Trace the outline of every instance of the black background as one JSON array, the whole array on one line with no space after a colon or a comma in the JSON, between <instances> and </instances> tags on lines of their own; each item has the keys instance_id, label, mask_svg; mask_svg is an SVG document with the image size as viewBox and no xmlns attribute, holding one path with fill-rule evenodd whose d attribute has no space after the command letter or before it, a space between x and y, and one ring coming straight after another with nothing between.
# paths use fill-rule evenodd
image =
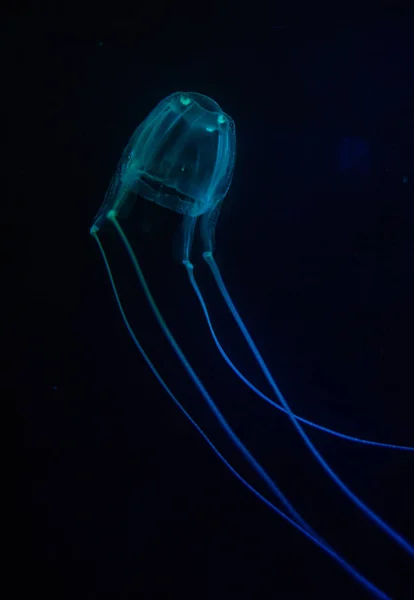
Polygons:
<instances>
[{"instance_id":1,"label":"black background","mask_svg":"<svg viewBox=\"0 0 414 600\"><path fill-rule=\"evenodd\" d=\"M57 19L14 18L8 22L3 41L10 69L13 106L4 118L9 129L10 183L2 221L12 284L13 307L5 322L10 326L11 395L17 395L18 441L18 582L40 596L54 598L364 598L369 596L337 564L262 504L232 476L162 390L136 350L120 318L96 245L88 232L125 144L138 124L161 99L176 90L194 90L213 97L236 121L238 141L235 176L217 226L216 258L234 301L295 413L351 435L414 446L412 363L414 280L413 19L385 13L377 17L333 22L275 19L248 26L226 24L208 32L127 21L96 26ZM412 561L342 496L309 454L285 416L264 404L240 383L223 363L212 342L183 267L172 258L172 241L180 217L140 200L124 224L157 301L179 343L229 421L308 522L368 578L394 598L411 598L414 586ZM356 445L307 428L312 440L352 490L397 530L413 541L413 453ZM127 313L141 342L178 398L242 474L267 493L221 432L158 329L114 231L101 233ZM192 258L219 337L230 356L259 387L268 390L220 297L196 244Z\"/></svg>"}]
</instances>

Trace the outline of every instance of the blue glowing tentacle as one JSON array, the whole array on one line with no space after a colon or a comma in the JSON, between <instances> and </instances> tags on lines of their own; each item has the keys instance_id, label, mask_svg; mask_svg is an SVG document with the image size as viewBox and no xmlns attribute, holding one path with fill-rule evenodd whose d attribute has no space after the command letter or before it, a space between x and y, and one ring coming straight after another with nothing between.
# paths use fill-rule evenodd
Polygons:
<instances>
[{"instance_id":1,"label":"blue glowing tentacle","mask_svg":"<svg viewBox=\"0 0 414 600\"><path fill-rule=\"evenodd\" d=\"M316 448L292 412L288 403L285 399L266 365L235 307L226 288L218 267L210 251L203 253L203 257L209 266L218 287L230 311L257 361L267 380L286 411L294 426L302 438L309 449L327 473L343 492L374 522L410 555L414 558L414 547L400 534L396 531L382 519L350 490L329 465Z\"/></svg>"},{"instance_id":2,"label":"blue glowing tentacle","mask_svg":"<svg viewBox=\"0 0 414 600\"><path fill-rule=\"evenodd\" d=\"M168 327L152 296L135 254L123 230L116 217L115 211L108 211L108 218L114 225L128 253L150 306L163 332L192 380L200 392L222 427L229 437L253 468L264 481L276 496L284 505L293 518L312 534L312 529L294 508L261 465L250 452L240 439L231 428L197 375L185 356Z\"/></svg>"},{"instance_id":3,"label":"blue glowing tentacle","mask_svg":"<svg viewBox=\"0 0 414 600\"><path fill-rule=\"evenodd\" d=\"M183 260L183 264L186 266L188 275L192 286L197 296L201 306L213 339L220 353L228 365L245 384L260 397L277 409L287 414L287 410L267 396L252 384L238 369L227 355L218 339L213 327L206 304L195 278L193 268L190 267L191 263L187 260ZM410 446L399 445L373 441L355 437L333 430L294 414L295 418L305 424L337 437L362 444L399 450L408 451L414 451L414 447Z\"/></svg>"},{"instance_id":4,"label":"blue glowing tentacle","mask_svg":"<svg viewBox=\"0 0 414 600\"><path fill-rule=\"evenodd\" d=\"M291 525L328 554L357 581L377 598L381 600L391 600L391 598L361 574L327 544L321 537L309 533L309 530L303 527L278 508L258 491L246 480L238 473L214 445L198 424L192 418L166 384L154 366L135 335L123 309L112 274L104 249L96 233L92 232L102 255L116 301L124 323L134 343L159 383L186 417L196 429L223 463L236 477L239 481L272 510L284 519Z\"/></svg>"}]
</instances>

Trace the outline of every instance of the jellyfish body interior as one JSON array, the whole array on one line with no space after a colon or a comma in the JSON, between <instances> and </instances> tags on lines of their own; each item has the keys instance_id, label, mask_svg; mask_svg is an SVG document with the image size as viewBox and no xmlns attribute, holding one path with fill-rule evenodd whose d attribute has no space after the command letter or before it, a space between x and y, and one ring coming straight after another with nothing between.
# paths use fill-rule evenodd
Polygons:
<instances>
[{"instance_id":1,"label":"jellyfish body interior","mask_svg":"<svg viewBox=\"0 0 414 600\"><path fill-rule=\"evenodd\" d=\"M122 156L101 208L94 220L90 232L98 242L123 319L136 345L155 374L172 398L188 416L186 412L169 390L144 352L130 326L122 307L98 233L106 222L111 222L115 227L130 257L149 303L162 329L187 372L225 431L243 455L265 482L270 490L290 513L292 521L316 543L340 562L353 576L378 597L388 597L366 580L348 563L334 553L328 544L317 535L291 504L228 424L182 351L168 327L153 298L134 252L118 220L127 216L133 201L139 196L183 215L181 231L181 259L187 270L191 284L200 301L209 325L211 325L205 303L195 279L193 266L190 256L196 222L200 217L200 231L204 247L203 257L210 268L221 294L271 387L280 406L273 400L269 401L285 412L309 449L323 468L345 494L371 519L401 547L414 556L414 548L358 498L341 480L323 458L301 426L299 420L314 427L320 427L293 414L245 326L229 294L213 256L215 227L222 202L231 184L235 162L236 144L234 121L214 101L201 94L190 92L178 92L162 100L135 131ZM222 355L226 358L211 326L211 332ZM341 436L356 441L365 441L349 436ZM234 370L241 375L230 361L225 360ZM321 428L331 434L342 435L325 428ZM251 383L251 389L263 396ZM412 450L409 446L399 449ZM241 377L248 386L249 381Z\"/></svg>"},{"instance_id":2,"label":"jellyfish body interior","mask_svg":"<svg viewBox=\"0 0 414 600\"><path fill-rule=\"evenodd\" d=\"M138 195L150 201L183 215L181 234L182 260L189 260L196 221L200 216L200 231L206 251L213 251L214 231L222 203L230 186L234 169L236 145L234 120L223 112L215 101L202 94L191 92L185 93L179 92L170 95L160 102L135 131L123 153L102 205L92 225L91 233L97 233L108 217L127 217L132 205Z\"/></svg>"}]
</instances>

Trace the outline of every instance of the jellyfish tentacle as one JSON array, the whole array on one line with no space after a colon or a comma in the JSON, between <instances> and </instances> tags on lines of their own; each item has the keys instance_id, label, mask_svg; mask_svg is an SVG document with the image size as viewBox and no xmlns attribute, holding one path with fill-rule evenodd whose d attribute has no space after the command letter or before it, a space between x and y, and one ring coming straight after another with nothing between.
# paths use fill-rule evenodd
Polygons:
<instances>
[{"instance_id":1,"label":"jellyfish tentacle","mask_svg":"<svg viewBox=\"0 0 414 600\"><path fill-rule=\"evenodd\" d=\"M352 577L379 600L392 600L389 596L365 577L336 551L321 537L312 531L310 527L305 527L289 516L263 495L238 472L218 449L203 430L191 416L165 382L140 343L131 326L122 305L105 251L96 232L91 233L97 243L105 265L115 299L123 321L135 345L143 357L148 366L160 384L176 405L195 428L217 456L237 479L261 501L322 550L332 558Z\"/></svg>"},{"instance_id":2,"label":"jellyfish tentacle","mask_svg":"<svg viewBox=\"0 0 414 600\"><path fill-rule=\"evenodd\" d=\"M129 256L142 288L153 313L160 327L186 371L222 427L226 433L244 457L291 514L294 519L306 529L313 533L311 528L296 510L286 497L276 485L266 471L250 452L228 423L205 387L190 364L174 337L166 323L152 295L142 271L137 258L127 237L115 215L111 214L107 217L112 220L114 226L121 239L124 246Z\"/></svg>"},{"instance_id":3,"label":"jellyfish tentacle","mask_svg":"<svg viewBox=\"0 0 414 600\"><path fill-rule=\"evenodd\" d=\"M213 326L206 303L194 275L194 269L190 268L191 262L183 260L183 263L186 267L190 282L198 299L214 342L223 358L228 365L235 373L253 392L275 408L284 413L288 414L285 408L259 390L247 377L243 375L226 353L218 338ZM295 418L305 424L311 427L340 438L361 444L398 450L405 451L414 451L414 447L402 445L393 444L360 438L342 433L319 424L304 418L294 413Z\"/></svg>"},{"instance_id":4,"label":"jellyfish tentacle","mask_svg":"<svg viewBox=\"0 0 414 600\"><path fill-rule=\"evenodd\" d=\"M211 252L207 251L202 254L211 270L213 277L228 308L235 320L248 345L272 389L286 411L293 425L308 448L324 470L350 500L368 517L375 523L399 545L403 549L414 558L414 546L380 517L359 498L340 478L330 466L312 442L295 416L276 383L239 314L230 296L222 278L219 268Z\"/></svg>"}]
</instances>

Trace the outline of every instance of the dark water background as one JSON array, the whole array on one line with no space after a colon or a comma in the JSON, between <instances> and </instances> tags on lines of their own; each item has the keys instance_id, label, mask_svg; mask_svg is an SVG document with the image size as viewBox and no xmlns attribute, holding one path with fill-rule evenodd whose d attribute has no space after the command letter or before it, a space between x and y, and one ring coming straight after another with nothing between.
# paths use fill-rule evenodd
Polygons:
<instances>
[{"instance_id":1,"label":"dark water background","mask_svg":"<svg viewBox=\"0 0 414 600\"><path fill-rule=\"evenodd\" d=\"M217 226L216 260L243 318L295 413L348 434L386 442L414 445L413 404L414 206L413 19L392 17L361 23L307 27L293 22L276 29L270 22L244 33L182 36L160 28L155 36L125 25L121 34L109 26L99 31L12 20L5 42L12 67L16 97L12 113L10 210L2 216L15 260L10 264L14 291L11 395L17 395L18 449L19 566L36 595L53 598L362 598L369 597L327 556L264 506L227 471L159 386L137 352L121 321L98 250L88 231L122 151L135 127L162 98L177 90L194 90L212 97L235 119L238 143L235 177ZM172 242L180 217L140 200L124 223L159 306L186 354L225 415L309 523L364 574L394 598L413 598L413 563L349 503L320 470L283 414L270 408L243 386L223 363L214 346L182 266L172 258ZM354 492L408 539L414 540L413 454L360 446L307 429L314 443ZM159 331L114 231L101 234L129 316L138 336L171 387L218 446L261 491L266 490L226 440ZM268 389L224 305L195 244L193 262L220 338L233 361L264 391Z\"/></svg>"}]
</instances>

